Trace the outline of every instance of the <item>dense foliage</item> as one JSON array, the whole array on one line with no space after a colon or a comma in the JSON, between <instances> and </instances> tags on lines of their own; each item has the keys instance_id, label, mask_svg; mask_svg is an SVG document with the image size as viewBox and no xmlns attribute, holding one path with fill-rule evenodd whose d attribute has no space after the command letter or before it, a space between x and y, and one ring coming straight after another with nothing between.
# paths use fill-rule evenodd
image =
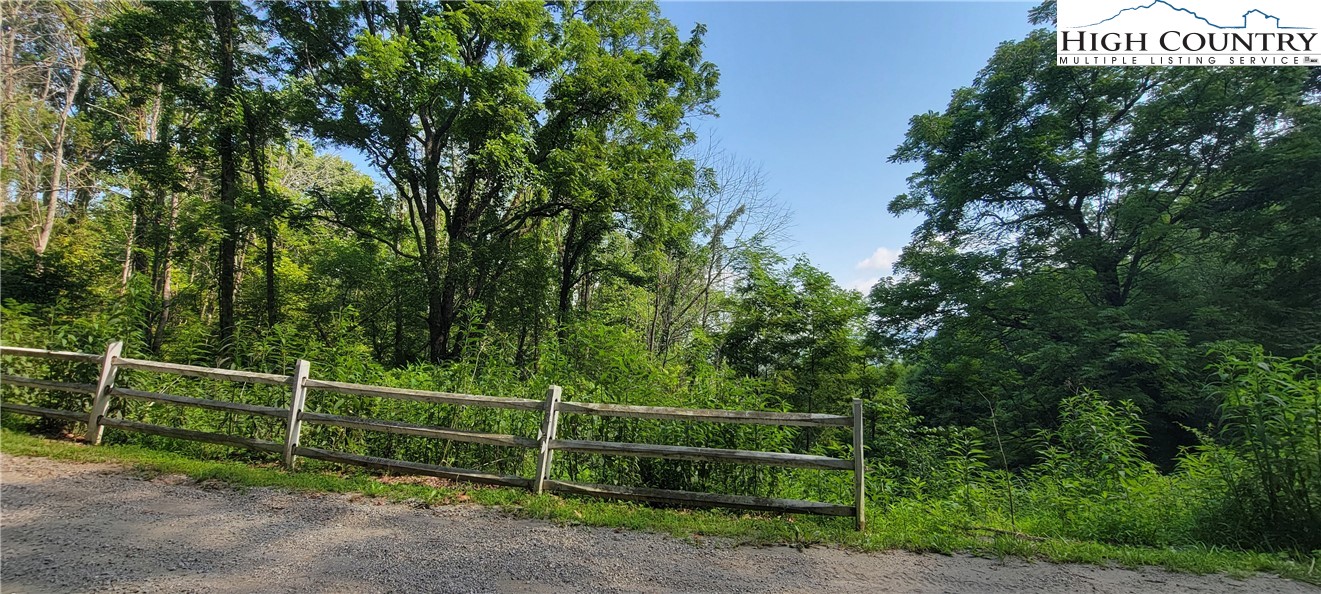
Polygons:
<instances>
[{"instance_id":1,"label":"dense foliage","mask_svg":"<svg viewBox=\"0 0 1321 594\"><path fill-rule=\"evenodd\" d=\"M1321 74L1304 68L1057 68L1049 30L1001 46L970 87L956 90L947 109L917 116L892 160L917 164L910 190L889 208L923 217L895 270L866 296L842 288L808 261L779 254L788 215L765 192L758 169L703 146L692 122L714 115L719 70L702 56L703 27L683 36L651 2L274 3L6 2L3 10L2 342L96 353L118 338L132 356L287 373L303 357L320 379L538 398L549 384L563 385L566 399L655 405L847 413L851 399L864 398L874 512L935 535L984 529L1142 545L1223 545L1308 552L1321 544L1321 114ZM848 474L566 454L556 471L576 480L847 502L852 491ZM842 431L686 424L566 415L565 437L849 455L850 437ZM527 475L532 457L508 449L310 426L308 443L353 452ZM532 436L537 415L313 394L312 410ZM113 413L150 422L280 439L278 422L126 401ZM139 389L283 406L283 391L126 371L120 381ZM5 360L5 373L87 382L96 372L87 366ZM77 397L6 386L4 399L79 410ZM159 440L111 431L111 440Z\"/></svg>"},{"instance_id":2,"label":"dense foliage","mask_svg":"<svg viewBox=\"0 0 1321 594\"><path fill-rule=\"evenodd\" d=\"M1240 69L1054 68L1054 33L1039 30L1022 41L1003 44L971 87L957 90L946 111L917 116L892 160L920 162L909 192L890 203L892 213L918 213L925 217L897 265L897 275L873 288L871 299L879 344L901 348L914 367L904 384L916 409L936 422L985 425L986 397L996 402L1011 427L1032 428L1032 419L1052 418L1063 397L1087 388L1136 403L1152 434L1151 451L1163 464L1194 439L1181 425L1200 427L1213 420L1217 399L1206 389L1208 353L1224 340L1259 344L1280 355L1297 355L1316 345L1321 329L1321 247L1317 243L1317 165L1321 163L1317 71L1305 69Z\"/></svg>"}]
</instances>

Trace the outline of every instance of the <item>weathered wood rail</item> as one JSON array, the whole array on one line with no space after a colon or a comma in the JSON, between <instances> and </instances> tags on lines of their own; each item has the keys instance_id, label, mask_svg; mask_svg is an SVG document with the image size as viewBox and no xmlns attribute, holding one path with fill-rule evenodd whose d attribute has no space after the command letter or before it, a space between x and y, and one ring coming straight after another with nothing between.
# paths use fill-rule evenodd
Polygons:
<instances>
[{"instance_id":1,"label":"weathered wood rail","mask_svg":"<svg viewBox=\"0 0 1321 594\"><path fill-rule=\"evenodd\" d=\"M562 401L562 389L552 385L543 400L405 389L312 379L308 361L299 360L292 376L157 362L121 357L122 343L113 341L101 355L0 345L0 356L38 358L96 364L101 367L97 384L84 384L0 374L0 385L91 395L87 411L69 411L0 402L0 412L44 417L85 424L88 444L100 444L104 427L280 454L288 468L295 469L298 456L404 474L414 474L566 494L690 506L713 507L854 517L859 531L865 527L865 468L863 454L861 401L855 399L851 416L805 413L677 408ZM853 505L800 500L570 482L550 479L554 451L635 457L725 462L786 467L853 471L855 479ZM791 453L635 443L557 439L556 432L561 413L660 420L812 427L851 427L853 434L853 459ZM299 444L302 424L306 423L470 443L535 450L536 470L531 478L307 447ZM305 411L308 394L312 390L341 394L542 413L541 430L536 438ZM284 443L239 436L156 425L107 415L112 397L275 418L285 421ZM289 408L189 397L117 387L114 383L120 368L208 379L288 387Z\"/></svg>"}]
</instances>

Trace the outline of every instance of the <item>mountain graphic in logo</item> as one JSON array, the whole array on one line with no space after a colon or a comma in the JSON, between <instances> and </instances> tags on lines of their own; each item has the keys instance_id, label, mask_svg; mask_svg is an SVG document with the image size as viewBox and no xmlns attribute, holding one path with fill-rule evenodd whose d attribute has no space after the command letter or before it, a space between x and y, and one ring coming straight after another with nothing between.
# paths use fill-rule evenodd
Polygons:
<instances>
[{"instance_id":1,"label":"mountain graphic in logo","mask_svg":"<svg viewBox=\"0 0 1321 594\"><path fill-rule=\"evenodd\" d=\"M1216 29L1229 30L1259 29L1263 28L1287 30L1307 30L1311 27L1297 27L1280 25L1280 18L1255 8L1243 13L1241 24L1218 24L1191 10L1173 5L1165 0L1154 0L1148 4L1126 8L1109 17L1094 23L1075 28L1088 28L1098 26L1122 18L1145 16L1140 14L1148 11L1162 13L1166 16L1172 16L1176 14L1186 15Z\"/></svg>"}]
</instances>

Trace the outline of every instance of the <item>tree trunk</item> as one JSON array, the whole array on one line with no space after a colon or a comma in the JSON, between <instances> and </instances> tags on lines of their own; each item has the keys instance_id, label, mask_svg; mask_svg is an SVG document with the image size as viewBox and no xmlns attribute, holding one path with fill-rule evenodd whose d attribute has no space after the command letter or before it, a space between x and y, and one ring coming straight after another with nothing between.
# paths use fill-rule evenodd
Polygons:
<instances>
[{"instance_id":1,"label":"tree trunk","mask_svg":"<svg viewBox=\"0 0 1321 594\"><path fill-rule=\"evenodd\" d=\"M170 319L172 295L172 269L173 235L179 207L179 195L171 192L163 224L157 223L157 241L153 247L154 255L152 267L152 280L153 290L151 306L148 313L147 332L148 344L151 355L159 354L163 345L165 331Z\"/></svg>"},{"instance_id":2,"label":"tree trunk","mask_svg":"<svg viewBox=\"0 0 1321 594\"><path fill-rule=\"evenodd\" d=\"M138 217L136 213L131 213L130 226L127 232L125 245L124 260L121 276L121 287L120 294L121 296L126 294L133 267L132 263L133 259L135 238L138 222Z\"/></svg>"},{"instance_id":3,"label":"tree trunk","mask_svg":"<svg viewBox=\"0 0 1321 594\"><path fill-rule=\"evenodd\" d=\"M278 323L279 313L277 294L275 266L275 226L273 221L267 221L269 225L266 231L265 236L264 270L266 290L266 315L268 327L273 327Z\"/></svg>"},{"instance_id":4,"label":"tree trunk","mask_svg":"<svg viewBox=\"0 0 1321 594\"><path fill-rule=\"evenodd\" d=\"M433 347L433 362L456 360L462 355L462 345L455 335L454 330L459 314L459 293L461 289L459 271L466 265L461 260L460 248L452 242L447 247L447 263L438 297L439 301L439 309L437 333L435 337L436 343ZM435 351L436 345L441 348Z\"/></svg>"},{"instance_id":5,"label":"tree trunk","mask_svg":"<svg viewBox=\"0 0 1321 594\"><path fill-rule=\"evenodd\" d=\"M393 314L393 358L395 366L403 366L406 362L406 354L404 351L404 322L403 301L399 284L394 283Z\"/></svg>"},{"instance_id":6,"label":"tree trunk","mask_svg":"<svg viewBox=\"0 0 1321 594\"><path fill-rule=\"evenodd\" d=\"M526 379L527 337L528 339L528 321L524 318L520 321L519 335L514 360L514 364L515 368L523 379Z\"/></svg>"},{"instance_id":7,"label":"tree trunk","mask_svg":"<svg viewBox=\"0 0 1321 594\"><path fill-rule=\"evenodd\" d=\"M244 101L242 106L244 123L247 134L248 153L253 172L253 176L257 189L258 199L265 217L263 234L265 242L263 273L265 278L265 305L267 326L272 327L278 323L279 311L277 296L277 280L275 274L275 247L278 230L277 220L281 214L279 206L275 204L268 190L265 151L266 140L263 136L257 114L248 102Z\"/></svg>"},{"instance_id":8,"label":"tree trunk","mask_svg":"<svg viewBox=\"0 0 1321 594\"><path fill-rule=\"evenodd\" d=\"M217 37L217 60L218 64L216 104L211 107L221 116L217 137L217 148L220 164L219 187L220 219L222 231L219 249L218 299L219 317L219 361L224 365L232 364L235 328L234 309L237 241L239 236L236 208L238 189L238 172L235 154L235 134L232 119L227 112L235 89L235 25L234 8L228 0L210 3Z\"/></svg>"},{"instance_id":9,"label":"tree trunk","mask_svg":"<svg viewBox=\"0 0 1321 594\"><path fill-rule=\"evenodd\" d=\"M81 52L75 52L70 65L70 82L65 94L65 102L59 113L55 137L52 140L54 151L51 161L52 172L46 192L45 211L39 231L34 243L37 272L42 271L42 257L48 247L56 217L59 197L63 188L61 183L64 175L65 143L68 132L68 122L72 115L73 104L81 84L84 61Z\"/></svg>"},{"instance_id":10,"label":"tree trunk","mask_svg":"<svg viewBox=\"0 0 1321 594\"><path fill-rule=\"evenodd\" d=\"M431 362L439 363L445 359L448 336L448 326L445 321L444 292L442 288L447 276L442 272L439 252L437 222L434 211L426 208L418 208L423 230L423 242L421 263L425 278L427 298L428 357Z\"/></svg>"},{"instance_id":11,"label":"tree trunk","mask_svg":"<svg viewBox=\"0 0 1321 594\"><path fill-rule=\"evenodd\" d=\"M590 305L592 280L590 271L583 273L579 282L579 311L583 314L587 314L590 310Z\"/></svg>"},{"instance_id":12,"label":"tree trunk","mask_svg":"<svg viewBox=\"0 0 1321 594\"><path fill-rule=\"evenodd\" d=\"M558 289L557 320L562 338L563 334L563 327L567 324L569 313L572 308L572 299L575 282L575 274L578 267L579 256L577 246L577 235L580 224L581 214L577 211L571 211L569 226L565 236L560 268L560 280Z\"/></svg>"},{"instance_id":13,"label":"tree trunk","mask_svg":"<svg viewBox=\"0 0 1321 594\"><path fill-rule=\"evenodd\" d=\"M9 171L14 167L13 160L17 157L18 147L17 135L7 126L0 126L0 171ZM17 55L17 41L21 33L18 28L11 25L0 28L0 64L16 64L18 60ZM9 106L14 104L15 93L18 82L16 76L10 75L0 76L0 105ZM18 2L2 2L0 6L0 20L11 24L28 6ZM0 215L4 215L5 200L0 200ZM8 191L10 181L6 181L3 188Z\"/></svg>"},{"instance_id":14,"label":"tree trunk","mask_svg":"<svg viewBox=\"0 0 1321 594\"><path fill-rule=\"evenodd\" d=\"M1127 296L1123 288L1118 271L1119 263L1117 258L1107 256L1098 257L1093 265L1101 293L1100 297L1104 304L1113 307L1122 307L1127 302Z\"/></svg>"}]
</instances>

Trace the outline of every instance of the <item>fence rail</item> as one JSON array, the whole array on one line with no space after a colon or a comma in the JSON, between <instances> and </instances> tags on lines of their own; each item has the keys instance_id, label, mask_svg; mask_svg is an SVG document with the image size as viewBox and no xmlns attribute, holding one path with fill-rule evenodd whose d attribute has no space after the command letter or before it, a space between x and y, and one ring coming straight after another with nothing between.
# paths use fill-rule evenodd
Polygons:
<instances>
[{"instance_id":1,"label":"fence rail","mask_svg":"<svg viewBox=\"0 0 1321 594\"><path fill-rule=\"evenodd\" d=\"M298 455L337 463L357 465L402 474L415 474L455 480L516 487L529 488L531 480L515 476L508 476L468 469L453 468L423 463L345 453L316 448L296 447L295 450Z\"/></svg>"},{"instance_id":2,"label":"fence rail","mask_svg":"<svg viewBox=\"0 0 1321 594\"><path fill-rule=\"evenodd\" d=\"M36 379L10 375L0 374L0 382L10 385L55 391L59 391L91 395L95 393L96 385L92 384L74 383Z\"/></svg>"},{"instance_id":3,"label":"fence rail","mask_svg":"<svg viewBox=\"0 0 1321 594\"><path fill-rule=\"evenodd\" d=\"M621 442L611 442L555 439L551 441L551 447L556 450L580 453L683 460L728 462L828 470L832 469L853 470L853 461L822 456L799 454L699 447L662 445Z\"/></svg>"},{"instance_id":4,"label":"fence rail","mask_svg":"<svg viewBox=\"0 0 1321 594\"><path fill-rule=\"evenodd\" d=\"M166 403L231 412L280 418L285 418L288 414L288 409L249 404L181 396L114 387L109 390L110 395L130 399L149 402Z\"/></svg>"},{"instance_id":5,"label":"fence rail","mask_svg":"<svg viewBox=\"0 0 1321 594\"><path fill-rule=\"evenodd\" d=\"M0 411L32 416L40 416L75 422L86 422L86 414L78 412L15 404L0 402Z\"/></svg>"},{"instance_id":6,"label":"fence rail","mask_svg":"<svg viewBox=\"0 0 1321 594\"><path fill-rule=\"evenodd\" d=\"M409 400L441 404L450 404L530 411L540 411L543 407L543 402L529 399L474 395L377 386L309 379L304 383L307 388L346 394Z\"/></svg>"},{"instance_id":7,"label":"fence rail","mask_svg":"<svg viewBox=\"0 0 1321 594\"><path fill-rule=\"evenodd\" d=\"M55 351L31 348L7 346L0 345L0 355L8 355L32 357L88 363L100 363L102 358L100 355L63 351Z\"/></svg>"},{"instance_id":8,"label":"fence rail","mask_svg":"<svg viewBox=\"0 0 1321 594\"><path fill-rule=\"evenodd\" d=\"M823 427L840 426L850 426L853 422L853 417L810 413L774 412L707 409L697 409L592 403L562 402L558 407L562 412L581 413L603 416L685 421L698 421L728 423L791 426Z\"/></svg>"},{"instance_id":9,"label":"fence rail","mask_svg":"<svg viewBox=\"0 0 1321 594\"><path fill-rule=\"evenodd\" d=\"M788 512L835 516L853 516L856 509L852 506L802 500L769 498L740 495L734 495L612 485L587 484L547 480L547 490L559 493L688 506L719 507L759 511Z\"/></svg>"},{"instance_id":10,"label":"fence rail","mask_svg":"<svg viewBox=\"0 0 1321 594\"><path fill-rule=\"evenodd\" d=\"M278 454L283 452L283 444L269 441L245 437L177 428L145 423L119 418L103 418L100 423L106 426L166 437L238 447Z\"/></svg>"},{"instance_id":11,"label":"fence rail","mask_svg":"<svg viewBox=\"0 0 1321 594\"><path fill-rule=\"evenodd\" d=\"M302 412L300 416L301 421L334 426L414 436L488 445L530 448L536 448L540 443L536 440L513 435L485 433L461 429L444 428L394 421L360 418L313 412Z\"/></svg>"},{"instance_id":12,"label":"fence rail","mask_svg":"<svg viewBox=\"0 0 1321 594\"><path fill-rule=\"evenodd\" d=\"M552 385L544 400L452 393L317 380L309 377L310 364L300 359L292 376L167 363L121 357L122 343L114 342L100 355L0 345L0 356L28 357L100 364L100 377L95 385L0 374L0 384L92 395L88 411L69 411L0 402L0 411L84 423L88 443L99 444L104 427L281 454L288 469L295 469L297 456L405 474L413 474L567 494L680 505L854 517L859 531L865 526L865 467L863 457L861 401L854 400L853 416L783 412L676 408L561 401L562 389ZM603 455L725 462L854 472L854 505L799 500L571 482L549 479L554 454L558 451ZM853 432L853 459L790 453L637 443L556 439L560 413L681 421L813 427L851 427ZM536 450L536 473L530 478L300 446L301 424L305 423L478 444ZM537 438L304 411L309 390L431 403L537 412L542 413L541 429ZM150 424L107 415L112 397L277 418L285 421L285 443ZM208 379L288 387L290 407L284 408L157 393L114 386L120 368Z\"/></svg>"},{"instance_id":13,"label":"fence rail","mask_svg":"<svg viewBox=\"0 0 1321 594\"><path fill-rule=\"evenodd\" d=\"M219 369L117 357L113 361L116 368L168 373L178 375L208 379L272 385L284 385L288 384L292 376L261 373L238 370Z\"/></svg>"}]
</instances>

